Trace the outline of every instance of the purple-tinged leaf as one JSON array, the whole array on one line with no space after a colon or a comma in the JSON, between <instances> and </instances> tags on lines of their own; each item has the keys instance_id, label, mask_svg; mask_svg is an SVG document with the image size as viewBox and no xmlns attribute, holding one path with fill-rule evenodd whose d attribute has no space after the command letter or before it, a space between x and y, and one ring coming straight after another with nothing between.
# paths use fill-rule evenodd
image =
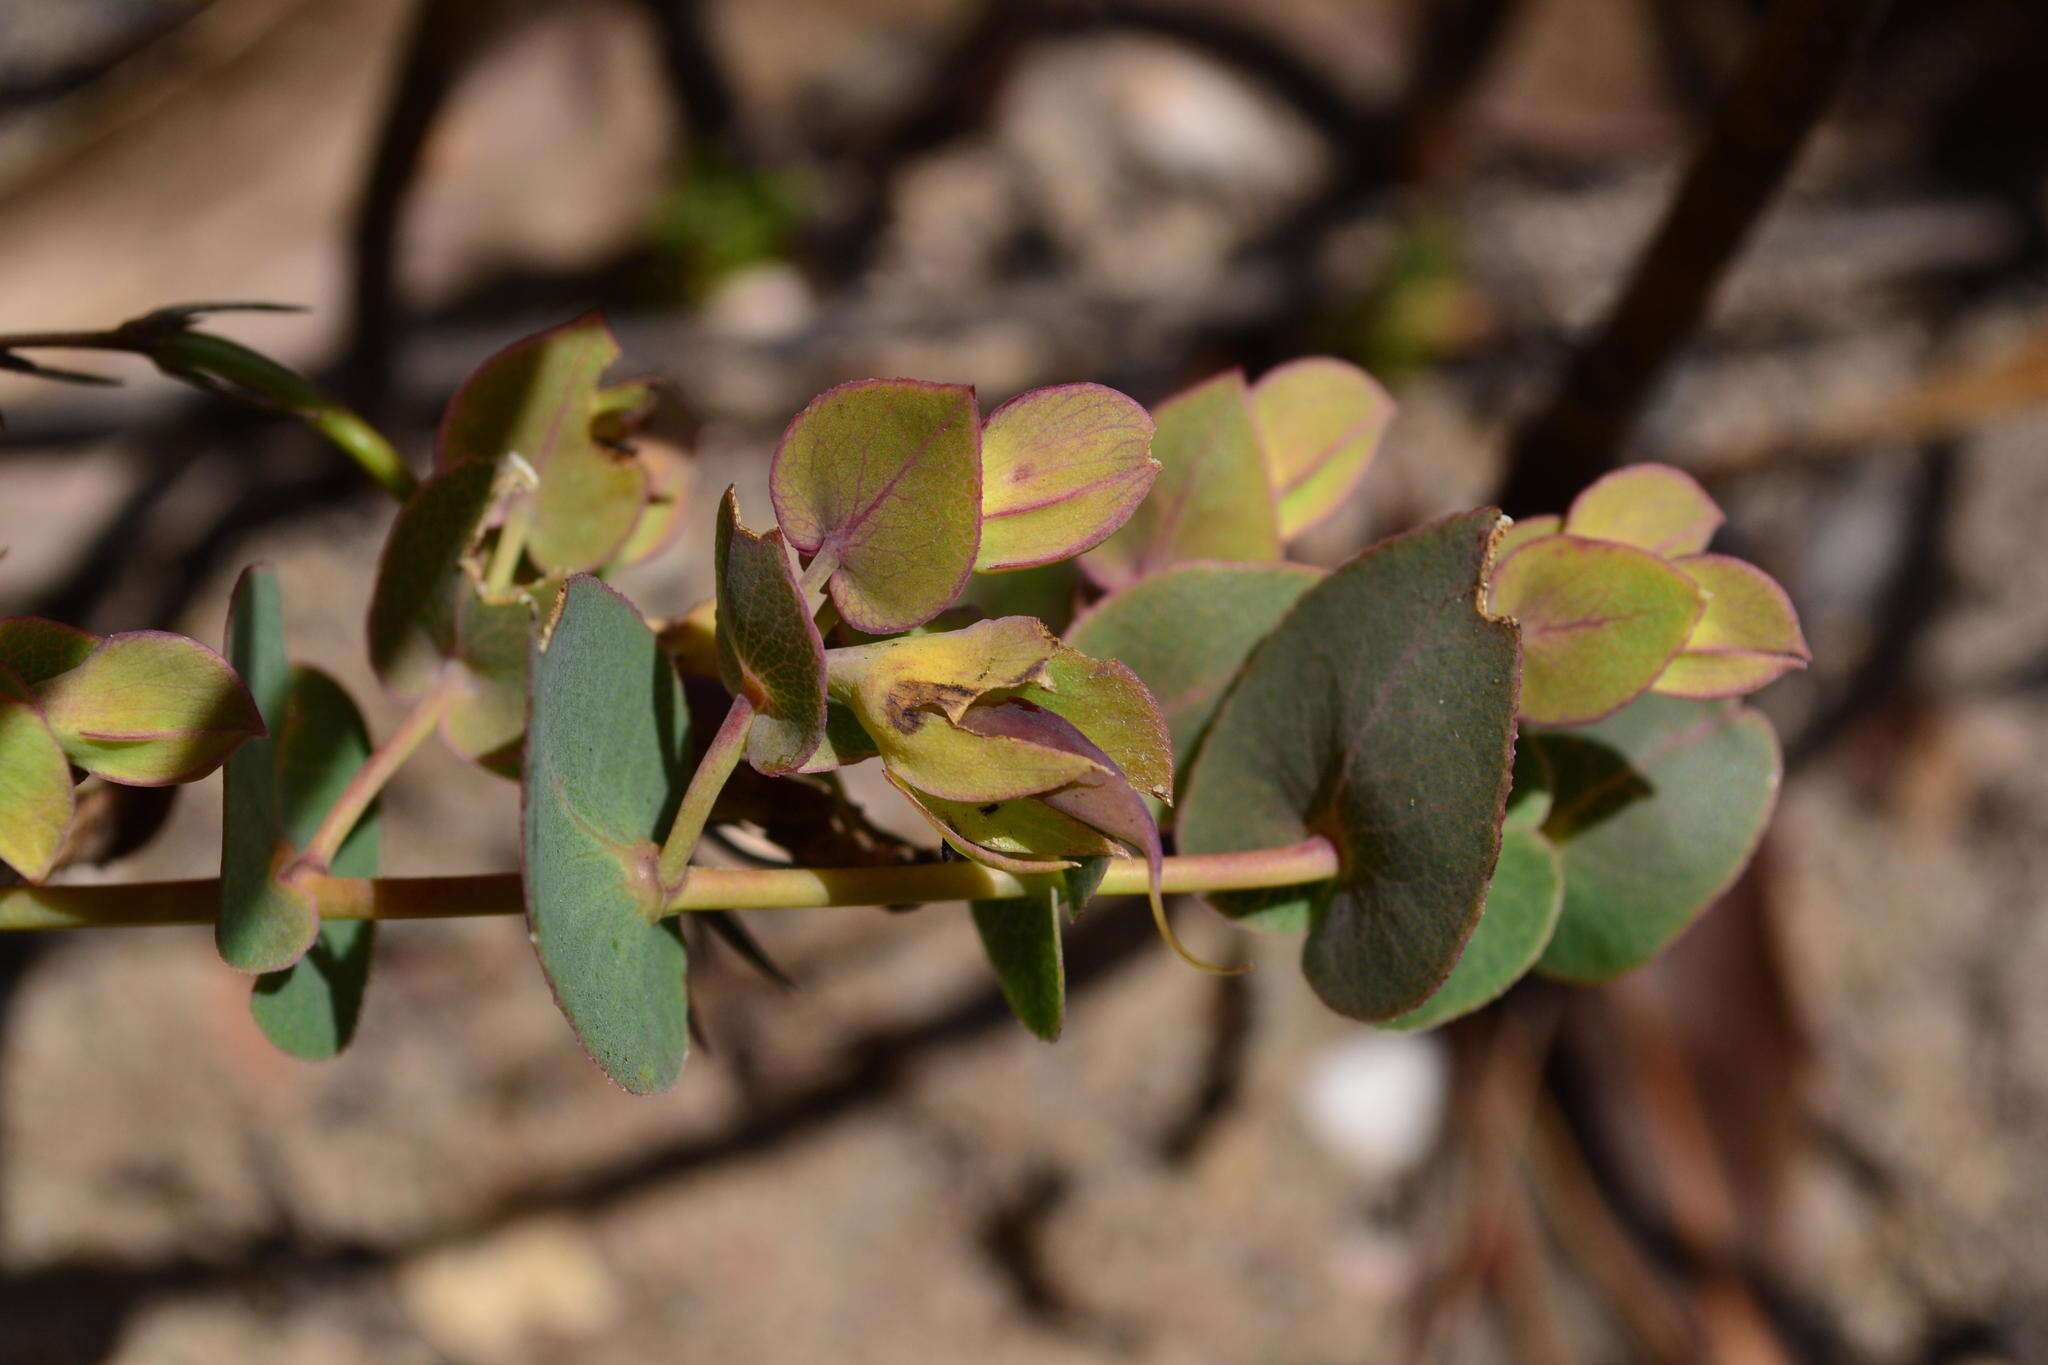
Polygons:
<instances>
[{"instance_id":1,"label":"purple-tinged leaf","mask_svg":"<svg viewBox=\"0 0 2048 1365\"><path fill-rule=\"evenodd\" d=\"M717 643L720 674L728 690L751 701L757 711L748 734L747 757L757 770L769 775L784 775L801 769L817 752L825 736L827 701L823 641L798 585L779 530L757 535L740 524L735 490L728 488L719 510L714 550L717 590Z\"/></svg>"},{"instance_id":2,"label":"purple-tinged leaf","mask_svg":"<svg viewBox=\"0 0 2048 1365\"><path fill-rule=\"evenodd\" d=\"M152 787L196 780L218 767L240 743L265 731L262 720L244 682L221 656L196 640L163 632L143 631L108 636L76 667L46 679L35 690L50 728L74 764L111 782Z\"/></svg>"},{"instance_id":3,"label":"purple-tinged leaf","mask_svg":"<svg viewBox=\"0 0 2048 1365\"><path fill-rule=\"evenodd\" d=\"M1281 541L1274 497L1242 373L1231 370L1168 399L1156 409L1152 455L1162 466L1152 489L1123 528L1081 559L1083 569L1103 586L1116 587L1191 559L1258 563L1280 559Z\"/></svg>"},{"instance_id":4,"label":"purple-tinged leaf","mask_svg":"<svg viewBox=\"0 0 2048 1365\"><path fill-rule=\"evenodd\" d=\"M1494 567L1491 591L1492 611L1515 620L1522 633L1521 715L1539 724L1581 725L1611 714L1647 690L1681 648L1701 613L1704 596L1688 577L1654 554L1621 543L1558 534L1529 542Z\"/></svg>"},{"instance_id":5,"label":"purple-tinged leaf","mask_svg":"<svg viewBox=\"0 0 2048 1365\"><path fill-rule=\"evenodd\" d=\"M1119 392L1096 384L1078 383L1029 391L994 410L982 432L982 525L976 571L990 573L1030 568L1064 560L1095 546L1123 525L1151 488L1160 466L1149 456L1154 422L1140 405Z\"/></svg>"},{"instance_id":6,"label":"purple-tinged leaf","mask_svg":"<svg viewBox=\"0 0 2048 1365\"><path fill-rule=\"evenodd\" d=\"M75 817L75 797L70 765L59 742L46 723L32 691L12 669L0 663L0 858L31 882L40 881L54 869Z\"/></svg>"},{"instance_id":7,"label":"purple-tinged leaf","mask_svg":"<svg viewBox=\"0 0 2048 1365\"><path fill-rule=\"evenodd\" d=\"M1811 657L1790 598L1770 576L1747 562L1722 555L1700 554L1674 560L1672 565L1691 579L1706 595L1706 606L1683 649L1658 678L1652 690L1667 695L1707 699L1742 695L1757 690L1789 672L1804 667Z\"/></svg>"},{"instance_id":8,"label":"purple-tinged leaf","mask_svg":"<svg viewBox=\"0 0 2048 1365\"><path fill-rule=\"evenodd\" d=\"M780 530L792 548L833 565L827 591L845 623L858 630L879 635L902 632L932 619L958 598L974 566L980 540L981 504L980 432L974 392L970 387L878 378L845 384L817 396L785 429L771 471L771 493Z\"/></svg>"},{"instance_id":9,"label":"purple-tinged leaf","mask_svg":"<svg viewBox=\"0 0 2048 1365\"><path fill-rule=\"evenodd\" d=\"M0 664L10 669L19 680L32 688L82 664L100 644L100 637L69 625L39 617L24 616L0 619Z\"/></svg>"},{"instance_id":10,"label":"purple-tinged leaf","mask_svg":"<svg viewBox=\"0 0 2048 1365\"><path fill-rule=\"evenodd\" d=\"M1703 551L1724 519L1723 513L1697 481L1683 471L1661 464L1640 464L1613 471L1582 490L1565 515L1563 530L1570 535L1625 544L1668 558Z\"/></svg>"},{"instance_id":11,"label":"purple-tinged leaf","mask_svg":"<svg viewBox=\"0 0 2048 1365\"><path fill-rule=\"evenodd\" d=\"M1319 356L1290 361L1267 372L1251 390L1255 418L1277 503L1281 538L1290 539L1337 510L1361 482L1396 411L1392 398L1361 368L1333 357Z\"/></svg>"}]
</instances>

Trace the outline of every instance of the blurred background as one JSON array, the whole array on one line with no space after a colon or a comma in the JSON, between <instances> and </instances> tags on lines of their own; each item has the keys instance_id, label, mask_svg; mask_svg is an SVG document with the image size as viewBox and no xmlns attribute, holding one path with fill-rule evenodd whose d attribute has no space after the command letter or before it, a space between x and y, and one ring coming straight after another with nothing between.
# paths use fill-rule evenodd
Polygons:
<instances>
[{"instance_id":1,"label":"blurred background","mask_svg":"<svg viewBox=\"0 0 2048 1365\"><path fill-rule=\"evenodd\" d=\"M1319 1010L1277 941L1251 940L1249 977L1198 977L1160 950L1141 911L1107 906L1074 935L1067 1038L1047 1048L1008 1020L964 915L779 911L756 931L802 989L785 995L728 953L692 964L705 1046L668 1096L628 1098L579 1055L511 918L389 931L354 1048L317 1069L272 1052L201 931L90 932L0 941L0 1362L1276 1361L2023 1361L2048 1356L2048 724L2048 38L2040 0L4 0L0 5L0 330L100 327L168 302L263 298L309 307L217 326L322 377L424 458L435 414L461 375L510 339L602 305L635 372L665 384L664 432L698 457L686 538L625 583L650 614L677 614L706 595L713 496L730 481L760 517L773 438L810 394L852 376L905 375L978 384L986 407L1034 384L1096 378L1151 402L1218 369L1327 350L1369 366L1403 410L1356 506L1298 550L1322 563L1432 515L1487 502L1546 512L1612 462L1658 458L1694 471L1731 512L1724 541L1790 586L1817 663L1762 697L1789 747L1782 809L1753 872L1651 971L1599 991L1530 985L1441 1035L1387 1037ZM162 625L218 642L232 575L257 557L280 566L297 647L392 722L361 655L360 627L389 504L300 428L202 398L120 358L87 358L130 382L103 392L0 376L0 605L108 630ZM386 798L386 866L415 874L514 866L516 790L432 752ZM218 779L179 792L161 838L75 878L210 875ZM1212 955L1241 938L1190 904L1181 931Z\"/></svg>"}]
</instances>

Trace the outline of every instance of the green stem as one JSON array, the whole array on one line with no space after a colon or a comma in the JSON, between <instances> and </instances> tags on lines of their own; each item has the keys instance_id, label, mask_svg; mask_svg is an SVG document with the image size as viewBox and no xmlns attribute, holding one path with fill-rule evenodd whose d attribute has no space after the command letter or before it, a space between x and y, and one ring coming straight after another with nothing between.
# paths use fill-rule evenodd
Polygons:
<instances>
[{"instance_id":1,"label":"green stem","mask_svg":"<svg viewBox=\"0 0 2048 1365\"><path fill-rule=\"evenodd\" d=\"M735 697L722 724L710 742L684 794L660 853L657 871L663 888L679 888L690 873L689 862L719 794L743 755L749 727L755 713L753 703L744 695Z\"/></svg>"},{"instance_id":2,"label":"green stem","mask_svg":"<svg viewBox=\"0 0 2048 1365\"><path fill-rule=\"evenodd\" d=\"M324 874L352 830L389 781L431 734L457 694L460 679L451 666L423 693L386 741L371 753L350 779L287 874L295 879L309 875Z\"/></svg>"},{"instance_id":3,"label":"green stem","mask_svg":"<svg viewBox=\"0 0 2048 1365\"><path fill-rule=\"evenodd\" d=\"M891 905L1022 897L1031 889L1016 876L969 862L945 862L896 867L744 870L698 867L667 903L672 913ZM25 886L0 890L0 932L98 927L215 923L221 887L215 879L118 885ZM523 913L522 886L515 873L474 876L365 879L318 877L313 883L324 918L342 920L430 919ZM1319 836L1295 845L1230 853L1168 857L1163 862L1161 887L1167 894L1261 889L1330 880L1339 870L1338 854ZM1142 858L1111 859L1098 894L1133 895L1147 891L1147 864Z\"/></svg>"},{"instance_id":4,"label":"green stem","mask_svg":"<svg viewBox=\"0 0 2048 1365\"><path fill-rule=\"evenodd\" d=\"M531 503L523 500L509 515L501 528L486 569L485 588L493 597L502 597L510 590L527 541L532 519Z\"/></svg>"}]
</instances>

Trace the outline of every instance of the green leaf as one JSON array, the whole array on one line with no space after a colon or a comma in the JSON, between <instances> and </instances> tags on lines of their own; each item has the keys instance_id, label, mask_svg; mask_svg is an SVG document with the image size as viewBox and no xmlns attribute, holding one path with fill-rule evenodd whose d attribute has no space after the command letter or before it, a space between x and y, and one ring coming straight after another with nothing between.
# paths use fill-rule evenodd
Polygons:
<instances>
[{"instance_id":1,"label":"green leaf","mask_svg":"<svg viewBox=\"0 0 2048 1365\"><path fill-rule=\"evenodd\" d=\"M1498 564L1523 545L1531 541L1561 533L1563 526L1563 517L1550 514L1522 518L1512 521L1498 536L1494 548L1494 562Z\"/></svg>"},{"instance_id":2,"label":"green leaf","mask_svg":"<svg viewBox=\"0 0 2048 1365\"><path fill-rule=\"evenodd\" d=\"M504 458L516 454L538 476L536 484L513 501L509 516L531 516L526 552L546 573L559 575L596 568L616 558L634 532L650 495L649 469L629 452L610 443L621 407L639 401L641 385L601 388L601 376L621 351L600 315L592 313L513 344L486 361L459 390L444 416L436 447L437 472L475 461L496 468Z\"/></svg>"},{"instance_id":3,"label":"green leaf","mask_svg":"<svg viewBox=\"0 0 2048 1365\"><path fill-rule=\"evenodd\" d=\"M1613 471L1582 490L1565 515L1563 530L1567 534L1629 545L1666 558L1702 552L1724 519L1723 513L1696 480L1678 469L1659 464L1640 464Z\"/></svg>"},{"instance_id":4,"label":"green leaf","mask_svg":"<svg viewBox=\"0 0 2048 1365\"><path fill-rule=\"evenodd\" d=\"M534 597L552 592L552 583L511 590L505 600L488 599L469 563L496 503L501 479L494 465L470 460L425 482L400 512L387 539L372 596L367 632L371 665L384 685L402 699L414 700L450 669L460 670L460 688L439 722L442 738L456 751L505 776L517 778L524 722L528 638L534 618Z\"/></svg>"},{"instance_id":5,"label":"green leaf","mask_svg":"<svg viewBox=\"0 0 2048 1365\"><path fill-rule=\"evenodd\" d=\"M0 619L0 664L10 669L18 679L32 688L81 665L101 643L98 637L72 626L38 617L23 616Z\"/></svg>"},{"instance_id":6,"label":"green leaf","mask_svg":"<svg viewBox=\"0 0 2048 1365\"><path fill-rule=\"evenodd\" d=\"M73 764L112 782L152 786L192 781L214 770L245 739L263 733L263 723L247 689L226 660L198 641L164 632L142 631L108 636L77 666L47 679L35 689L46 720Z\"/></svg>"},{"instance_id":7,"label":"green leaf","mask_svg":"<svg viewBox=\"0 0 2048 1365\"><path fill-rule=\"evenodd\" d=\"M1174 760L1171 739L1156 701L1133 670L1119 661L1094 659L1064 644L1047 660L1042 680L1027 681L1014 695L1065 718L1112 759L1132 785L1162 800L1171 800L1174 782Z\"/></svg>"},{"instance_id":8,"label":"green leaf","mask_svg":"<svg viewBox=\"0 0 2048 1365\"><path fill-rule=\"evenodd\" d=\"M1320 570L1294 565L1200 565L1185 565L1148 577L1112 595L1082 616L1068 632L1069 643L1088 655L1119 660L1133 669L1159 703L1179 768L1185 774L1218 704L1257 644L1323 575Z\"/></svg>"},{"instance_id":9,"label":"green leaf","mask_svg":"<svg viewBox=\"0 0 2048 1365\"><path fill-rule=\"evenodd\" d=\"M1006 1001L1019 1020L1034 1034L1048 1042L1057 1040L1062 1030L1064 1010L1064 972L1061 933L1062 913L1072 919L1091 897L1106 868L1107 858L1091 858L1069 871L1045 877L1029 897L972 902L972 918Z\"/></svg>"},{"instance_id":10,"label":"green leaf","mask_svg":"<svg viewBox=\"0 0 2048 1365\"><path fill-rule=\"evenodd\" d=\"M1542 831L1562 851L1566 886L1562 918L1539 967L1549 975L1580 981L1601 981L1648 961L1726 890L1749 860L1772 810L1782 770L1776 734L1759 714L1735 703L1687 701L1651 695L1594 725L1569 731L1537 731L1532 737L1552 767L1557 795Z\"/></svg>"},{"instance_id":11,"label":"green leaf","mask_svg":"<svg viewBox=\"0 0 2048 1365\"><path fill-rule=\"evenodd\" d=\"M1681 648L1702 611L1703 595L1690 579L1653 554L1619 543L1556 535L1529 542L1495 566L1491 590L1493 611L1516 620L1522 634L1523 666L1520 704L1522 717L1541 724L1585 724L1613 712L1647 690Z\"/></svg>"},{"instance_id":12,"label":"green leaf","mask_svg":"<svg viewBox=\"0 0 2048 1365\"><path fill-rule=\"evenodd\" d=\"M1560 854L1540 833L1517 828L1504 833L1499 860L1487 891L1481 920L1445 983L1421 1007L1387 1021L1384 1027L1407 1030L1433 1027L1475 1010L1497 998L1534 966L1555 931L1562 905L1564 885Z\"/></svg>"},{"instance_id":13,"label":"green leaf","mask_svg":"<svg viewBox=\"0 0 2048 1365\"><path fill-rule=\"evenodd\" d=\"M959 596L975 563L980 537L981 486L979 428L974 391L968 387L903 380L865 380L842 385L816 397L785 429L771 469L771 492L778 525L791 546L806 554L831 556L837 562L827 588L843 620L857 630L878 635L907 630L936 616Z\"/></svg>"},{"instance_id":14,"label":"green leaf","mask_svg":"<svg viewBox=\"0 0 2048 1365\"><path fill-rule=\"evenodd\" d=\"M1182 852L1226 852L1289 845L1319 833L1336 845L1343 869L1333 883L1225 903L1271 927L1308 926L1302 968L1318 995L1337 1012L1366 1021L1386 1020L1419 1006L1445 981L1477 922L1497 857L1510 774L1517 652L1514 626L1482 614L1477 603L1497 512L1487 508L1440 522L1371 548L1312 587L1256 651L1212 726L1187 785L1178 824Z\"/></svg>"},{"instance_id":15,"label":"green leaf","mask_svg":"<svg viewBox=\"0 0 2048 1365\"><path fill-rule=\"evenodd\" d=\"M647 561L672 543L689 505L695 469L683 451L663 441L643 438L635 442L636 456L649 472L648 499L629 537L613 558L614 567L626 567Z\"/></svg>"},{"instance_id":16,"label":"green leaf","mask_svg":"<svg viewBox=\"0 0 2048 1365\"><path fill-rule=\"evenodd\" d=\"M1063 633L1073 618L1080 577L1074 561L1068 560L1036 567L995 574L974 573L960 597L960 605L979 611L986 619L1022 615L1040 618L1055 634Z\"/></svg>"},{"instance_id":17,"label":"green leaf","mask_svg":"<svg viewBox=\"0 0 2048 1365\"><path fill-rule=\"evenodd\" d=\"M568 580L559 621L534 666L523 797L524 886L533 941L552 990L586 1052L623 1088L644 1095L673 1085L689 1049L686 953L674 921L657 918L665 897L657 875L658 845L688 776L688 712L678 680L637 608L593 577L579 575Z\"/></svg>"},{"instance_id":18,"label":"green leaf","mask_svg":"<svg viewBox=\"0 0 2048 1365\"><path fill-rule=\"evenodd\" d=\"M714 549L717 593L717 642L721 677L730 693L750 699L757 712L748 734L748 757L756 769L770 776L798 771L816 754L826 734L825 660L822 639L796 579L779 530L757 535L739 524L736 491L729 487L719 508Z\"/></svg>"},{"instance_id":19,"label":"green leaf","mask_svg":"<svg viewBox=\"0 0 2048 1365\"><path fill-rule=\"evenodd\" d=\"M283 970L295 963L314 941L319 928L318 909L309 891L282 883L277 875L298 850L285 834L278 750L292 683L284 636L281 594L274 572L263 565L245 570L233 592L227 632L227 656L248 687L257 708L271 725L267 733L242 745L226 762L223 783L221 906L216 928L216 946L226 964L242 972L261 973Z\"/></svg>"},{"instance_id":20,"label":"green leaf","mask_svg":"<svg viewBox=\"0 0 2048 1365\"><path fill-rule=\"evenodd\" d=\"M1704 699L1741 695L1758 689L1808 662L1810 654L1791 601L1782 588L1763 571L1741 560L1722 555L1700 554L1674 560L1672 565L1692 580L1706 596L1706 607L1679 654L1658 678L1652 689L1662 694Z\"/></svg>"},{"instance_id":21,"label":"green leaf","mask_svg":"<svg viewBox=\"0 0 2048 1365\"><path fill-rule=\"evenodd\" d=\"M1395 413L1394 400L1357 365L1321 355L1288 362L1266 373L1250 392L1273 489L1277 496L1281 538L1290 539L1336 510L1350 496L1364 476Z\"/></svg>"},{"instance_id":22,"label":"green leaf","mask_svg":"<svg viewBox=\"0 0 2048 1365\"><path fill-rule=\"evenodd\" d=\"M1231 370L1167 400L1156 409L1152 456L1162 465L1151 492L1122 529L1082 558L1083 568L1101 584L1114 587L1189 560L1269 562L1281 558L1279 518L1243 375Z\"/></svg>"},{"instance_id":23,"label":"green leaf","mask_svg":"<svg viewBox=\"0 0 2048 1365\"><path fill-rule=\"evenodd\" d=\"M46 723L32 691L10 667L0 663L0 857L30 882L40 881L53 870L75 817L75 797L70 765L59 742Z\"/></svg>"},{"instance_id":24,"label":"green leaf","mask_svg":"<svg viewBox=\"0 0 2048 1365\"><path fill-rule=\"evenodd\" d=\"M266 1036L285 1053L313 1062L337 1055L352 1039L358 1022L375 940L375 920L323 922L308 951L288 968L259 976L252 989L251 1013ZM274 750L281 835L294 849L303 849L372 748L359 710L340 684L316 669L293 668ZM374 878L379 868L379 812L374 802L346 838L329 867L337 877Z\"/></svg>"},{"instance_id":25,"label":"green leaf","mask_svg":"<svg viewBox=\"0 0 2048 1365\"><path fill-rule=\"evenodd\" d=\"M1091 548L1122 526L1150 489L1160 467L1149 454L1154 422L1139 404L1118 392L1098 384L1080 383L1030 390L991 413L982 432L982 526L976 571L990 573L1030 568L1064 560Z\"/></svg>"}]
</instances>

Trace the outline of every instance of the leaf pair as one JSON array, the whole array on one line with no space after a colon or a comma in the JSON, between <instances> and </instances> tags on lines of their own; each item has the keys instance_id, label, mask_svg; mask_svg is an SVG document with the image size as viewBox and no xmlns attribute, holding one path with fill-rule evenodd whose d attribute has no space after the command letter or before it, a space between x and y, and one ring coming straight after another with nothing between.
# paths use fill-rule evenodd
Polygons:
<instances>
[{"instance_id":1,"label":"leaf pair","mask_svg":"<svg viewBox=\"0 0 2048 1365\"><path fill-rule=\"evenodd\" d=\"M260 566L244 573L235 590L228 627L228 652L268 725L268 734L246 744L228 760L224 777L221 901L216 937L221 956L232 967L259 975L252 988L251 1012L272 1042L292 1054L312 1061L336 1054L354 1036L376 933L374 920L321 922L321 878L295 882L283 876L371 750L363 719L343 688L323 672L290 665L285 645L281 594L274 573ZM378 871L379 827L374 804L344 840L328 868L334 877L374 877Z\"/></svg>"},{"instance_id":2,"label":"leaf pair","mask_svg":"<svg viewBox=\"0 0 2048 1365\"><path fill-rule=\"evenodd\" d=\"M1280 559L1283 544L1336 510L1362 480L1393 415L1394 403L1363 370L1332 357L1310 357L1278 366L1249 387L1240 371L1226 372L1167 400L1156 409L1153 451L1162 468L1151 495L1123 529L1082 560L1090 576L1106 586L1117 587L1186 561L1264 562Z\"/></svg>"},{"instance_id":3,"label":"leaf pair","mask_svg":"<svg viewBox=\"0 0 2048 1365\"><path fill-rule=\"evenodd\" d=\"M1492 608L1520 623L1525 651L1522 716L1543 724L1585 724L1611 714L1648 690L1691 698L1727 697L1754 691L1804 663L1809 655L1788 597L1767 575L1738 559L1703 552L1723 518L1720 510L1692 478L1667 466L1641 464L1611 473L1582 492L1565 515L1531 518L1514 525L1501 539L1491 580Z\"/></svg>"},{"instance_id":4,"label":"leaf pair","mask_svg":"<svg viewBox=\"0 0 2048 1365\"><path fill-rule=\"evenodd\" d=\"M194 781L218 767L236 747L265 728L247 690L226 661L198 641L163 632L143 631L100 637L39 617L0 619L0 856L29 880L39 880L55 869L74 818L73 766L117 784L153 786Z\"/></svg>"},{"instance_id":5,"label":"leaf pair","mask_svg":"<svg viewBox=\"0 0 2048 1365\"><path fill-rule=\"evenodd\" d=\"M1122 524L1150 488L1158 469L1149 455L1152 421L1131 399L1096 384L1074 384L1031 391L1005 404L982 423L972 387L880 379L844 384L815 398L787 427L774 459L771 490L778 527L790 546L831 570L823 582L841 620L872 636L898 633L929 621L957 600L974 572L998 573L1058 562L1095 546Z\"/></svg>"}]
</instances>

